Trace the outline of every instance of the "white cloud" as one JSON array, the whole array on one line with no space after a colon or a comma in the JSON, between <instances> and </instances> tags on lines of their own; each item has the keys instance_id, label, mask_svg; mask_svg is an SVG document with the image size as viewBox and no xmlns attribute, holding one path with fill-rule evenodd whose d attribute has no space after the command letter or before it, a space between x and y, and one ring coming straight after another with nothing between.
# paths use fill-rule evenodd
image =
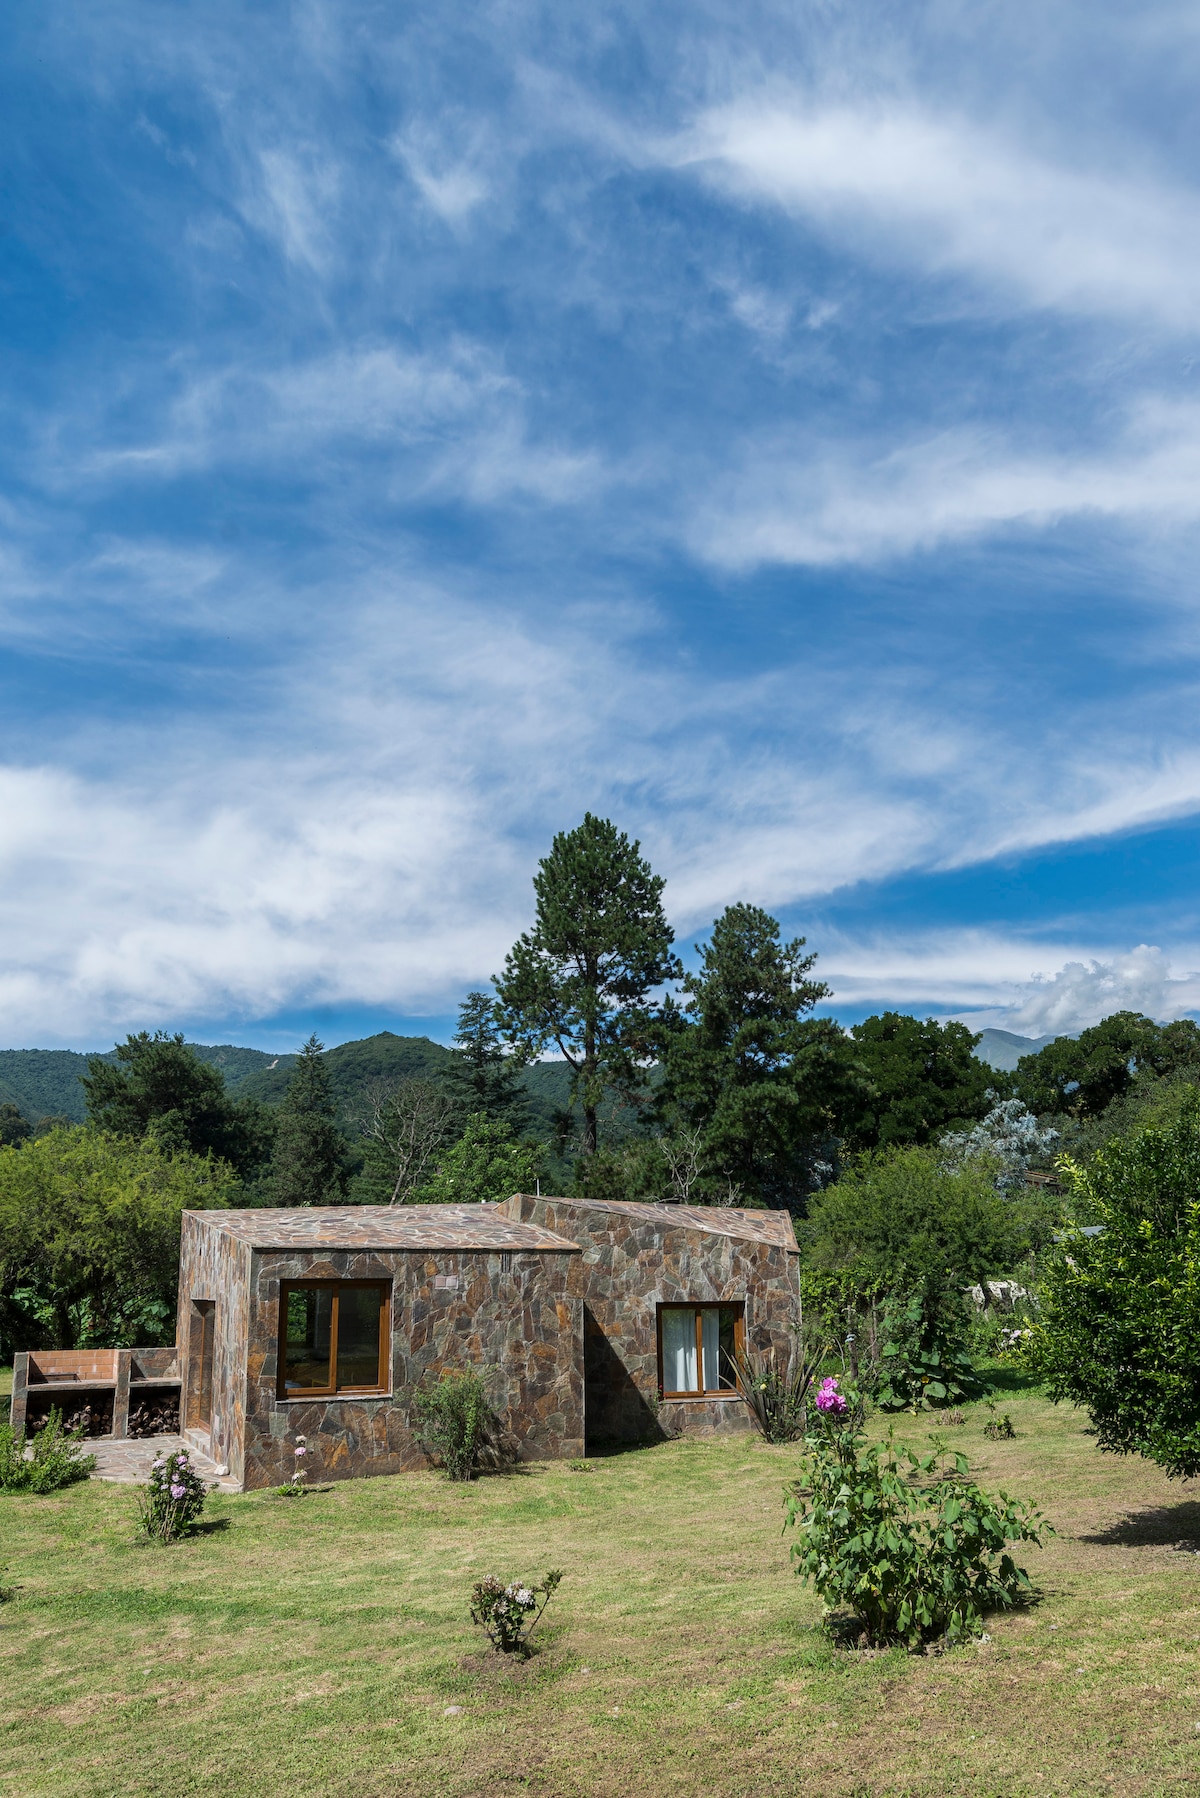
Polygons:
<instances>
[{"instance_id":1,"label":"white cloud","mask_svg":"<svg viewBox=\"0 0 1200 1798\"><path fill-rule=\"evenodd\" d=\"M691 543L708 560L737 569L771 561L826 566L917 554L1003 528L1041 529L1065 517L1107 518L1141 528L1190 525L1200 518L1200 407L1145 399L1103 451L1024 451L997 427L970 426L914 438L883 451L866 444L813 447L785 439L742 445L741 466L705 495L688 528Z\"/></svg>"},{"instance_id":2,"label":"white cloud","mask_svg":"<svg viewBox=\"0 0 1200 1798\"><path fill-rule=\"evenodd\" d=\"M1113 169L1076 169L1042 155L971 119L956 119L898 101L828 106L801 93L765 92L710 109L666 155L678 166L691 167L712 183L740 197L778 204L888 266L905 265L927 274L969 277L998 307L1045 307L1086 314L1151 319L1170 328L1191 331L1200 326L1200 199L1192 190Z\"/></svg>"}]
</instances>

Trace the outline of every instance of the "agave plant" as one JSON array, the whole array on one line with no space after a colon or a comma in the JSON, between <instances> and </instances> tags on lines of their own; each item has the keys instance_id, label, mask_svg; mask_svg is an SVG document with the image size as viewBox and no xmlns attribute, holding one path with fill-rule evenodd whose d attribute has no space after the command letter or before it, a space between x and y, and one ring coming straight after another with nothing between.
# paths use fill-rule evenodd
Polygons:
<instances>
[{"instance_id":1,"label":"agave plant","mask_svg":"<svg viewBox=\"0 0 1200 1798\"><path fill-rule=\"evenodd\" d=\"M775 1443L791 1442L806 1435L809 1391L828 1352L828 1345L810 1346L799 1339L785 1362L778 1351L761 1354L745 1348L733 1356L740 1389L750 1408L758 1428L767 1441Z\"/></svg>"}]
</instances>

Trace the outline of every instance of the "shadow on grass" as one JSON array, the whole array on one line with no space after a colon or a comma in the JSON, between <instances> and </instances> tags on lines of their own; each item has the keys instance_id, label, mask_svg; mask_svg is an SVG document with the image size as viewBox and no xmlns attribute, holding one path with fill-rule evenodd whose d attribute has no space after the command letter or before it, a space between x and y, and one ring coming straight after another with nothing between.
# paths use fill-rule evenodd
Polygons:
<instances>
[{"instance_id":1,"label":"shadow on grass","mask_svg":"<svg viewBox=\"0 0 1200 1798\"><path fill-rule=\"evenodd\" d=\"M1142 1511L1128 1513L1103 1531L1079 1536L1077 1540L1095 1545L1132 1547L1182 1547L1187 1550L1200 1553L1200 1501L1185 1500L1173 1505L1152 1507Z\"/></svg>"},{"instance_id":2,"label":"shadow on grass","mask_svg":"<svg viewBox=\"0 0 1200 1798\"><path fill-rule=\"evenodd\" d=\"M226 1517L200 1519L192 1524L188 1533L193 1537L212 1535L227 1531L231 1526L231 1520Z\"/></svg>"},{"instance_id":3,"label":"shadow on grass","mask_svg":"<svg viewBox=\"0 0 1200 1798\"><path fill-rule=\"evenodd\" d=\"M979 1370L985 1377L991 1393L1034 1394L1044 1391L1041 1379L1009 1363L990 1361L981 1364Z\"/></svg>"}]
</instances>

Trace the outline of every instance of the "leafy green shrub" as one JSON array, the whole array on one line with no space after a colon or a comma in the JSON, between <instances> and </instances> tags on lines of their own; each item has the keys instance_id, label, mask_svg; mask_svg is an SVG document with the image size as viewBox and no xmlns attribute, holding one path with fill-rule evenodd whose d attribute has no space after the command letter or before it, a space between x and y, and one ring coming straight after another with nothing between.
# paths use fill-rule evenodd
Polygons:
<instances>
[{"instance_id":1,"label":"leafy green shrub","mask_svg":"<svg viewBox=\"0 0 1200 1798\"><path fill-rule=\"evenodd\" d=\"M561 1570L550 1570L540 1586L517 1581L505 1585L493 1575L473 1585L471 1620L483 1628L497 1651L527 1656L531 1651L528 1639L563 1577Z\"/></svg>"},{"instance_id":2,"label":"leafy green shrub","mask_svg":"<svg viewBox=\"0 0 1200 1798\"><path fill-rule=\"evenodd\" d=\"M955 1405L979 1393L982 1384L972 1366L968 1343L969 1327L963 1299L932 1278L911 1291L894 1294L885 1309L877 1404L886 1411Z\"/></svg>"},{"instance_id":3,"label":"leafy green shrub","mask_svg":"<svg viewBox=\"0 0 1200 1798\"><path fill-rule=\"evenodd\" d=\"M1040 1544L1050 1528L1029 1504L1002 1494L990 1498L970 1478L967 1457L955 1452L949 1471L934 1453L921 1456L892 1440L867 1446L855 1430L841 1428L832 1416L821 1435L809 1438L804 1477L786 1500L787 1522L803 1536L791 1549L797 1575L815 1585L827 1614L844 1605L857 1616L869 1643L903 1641L912 1645L941 1634L953 1640L979 1633L986 1612L1016 1606L1032 1592L1028 1575L1008 1554L1009 1543L1024 1541Z\"/></svg>"},{"instance_id":4,"label":"leafy green shrub","mask_svg":"<svg viewBox=\"0 0 1200 1798\"><path fill-rule=\"evenodd\" d=\"M494 1424L483 1379L472 1369L445 1373L436 1385L414 1393L415 1434L428 1455L440 1461L451 1481L472 1481L485 1464L496 1459Z\"/></svg>"},{"instance_id":5,"label":"leafy green shrub","mask_svg":"<svg viewBox=\"0 0 1200 1798\"><path fill-rule=\"evenodd\" d=\"M757 1427L766 1440L773 1443L786 1443L804 1437L807 1427L807 1403L810 1389L826 1353L824 1345L814 1354L801 1342L785 1365L777 1354L758 1354L749 1349L736 1353L733 1358L740 1389Z\"/></svg>"},{"instance_id":6,"label":"leafy green shrub","mask_svg":"<svg viewBox=\"0 0 1200 1798\"><path fill-rule=\"evenodd\" d=\"M1065 1157L1059 1162L1074 1219L1093 1218L1101 1227L1094 1236L1072 1229L1048 1263L1040 1293L1040 1311L1024 1347L1023 1363L1046 1382L1053 1400L1067 1399L1087 1408L1101 1449L1147 1456L1172 1475L1190 1478L1200 1472L1200 1121L1200 1094L1192 1094L1171 1122L1107 1142L1086 1169Z\"/></svg>"},{"instance_id":7,"label":"leafy green shrub","mask_svg":"<svg viewBox=\"0 0 1200 1798\"><path fill-rule=\"evenodd\" d=\"M52 1407L42 1426L29 1438L23 1428L15 1428L8 1422L0 1423L0 1490L48 1493L89 1477L96 1465L96 1457L82 1449L83 1431L64 1429L61 1412Z\"/></svg>"},{"instance_id":8,"label":"leafy green shrub","mask_svg":"<svg viewBox=\"0 0 1200 1798\"><path fill-rule=\"evenodd\" d=\"M1008 1412L997 1415L993 1415L984 1426L984 1436L991 1440L1015 1439L1017 1433ZM995 1405L990 1405L991 1410L995 1411Z\"/></svg>"},{"instance_id":9,"label":"leafy green shrub","mask_svg":"<svg viewBox=\"0 0 1200 1798\"><path fill-rule=\"evenodd\" d=\"M158 1455L152 1464L149 1483L139 1493L139 1521L145 1535L168 1544L192 1531L203 1510L207 1494L207 1485L192 1464L187 1450L181 1449L168 1456Z\"/></svg>"}]
</instances>

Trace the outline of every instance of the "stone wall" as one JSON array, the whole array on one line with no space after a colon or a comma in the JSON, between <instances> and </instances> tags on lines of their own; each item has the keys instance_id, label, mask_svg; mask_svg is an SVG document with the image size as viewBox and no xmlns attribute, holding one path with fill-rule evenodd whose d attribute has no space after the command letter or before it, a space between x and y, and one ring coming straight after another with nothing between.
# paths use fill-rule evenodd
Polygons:
<instances>
[{"instance_id":1,"label":"stone wall","mask_svg":"<svg viewBox=\"0 0 1200 1798\"><path fill-rule=\"evenodd\" d=\"M663 1400L659 1393L658 1306L664 1303L744 1303L746 1343L753 1350L790 1354L800 1324L799 1261L787 1214L750 1214L750 1220L714 1209L698 1224L684 1208L517 1195L501 1208L511 1217L561 1233L581 1246L570 1280L584 1307L585 1398L588 1440L640 1440L687 1430L734 1431L752 1427L747 1407L739 1396Z\"/></svg>"},{"instance_id":2,"label":"stone wall","mask_svg":"<svg viewBox=\"0 0 1200 1798\"><path fill-rule=\"evenodd\" d=\"M579 1256L568 1252L471 1250L322 1250L255 1250L245 1289L247 1324L244 1460L235 1467L247 1490L281 1484L293 1475L296 1434L307 1436L306 1466L310 1482L423 1468L430 1465L411 1428L412 1391L447 1370L476 1366L487 1379L491 1401L515 1453L528 1460L583 1453L582 1300L570 1281L570 1266ZM290 1279L390 1280L393 1392L388 1396L280 1400L276 1395L280 1281Z\"/></svg>"},{"instance_id":3,"label":"stone wall","mask_svg":"<svg viewBox=\"0 0 1200 1798\"><path fill-rule=\"evenodd\" d=\"M220 1227L220 1212L187 1212L183 1213L177 1323L177 1344L181 1382L181 1426L217 1463L226 1465L232 1478L242 1480L246 1408L251 1246ZM215 1300L211 1427L203 1431L198 1415L201 1329L195 1302Z\"/></svg>"}]
</instances>

